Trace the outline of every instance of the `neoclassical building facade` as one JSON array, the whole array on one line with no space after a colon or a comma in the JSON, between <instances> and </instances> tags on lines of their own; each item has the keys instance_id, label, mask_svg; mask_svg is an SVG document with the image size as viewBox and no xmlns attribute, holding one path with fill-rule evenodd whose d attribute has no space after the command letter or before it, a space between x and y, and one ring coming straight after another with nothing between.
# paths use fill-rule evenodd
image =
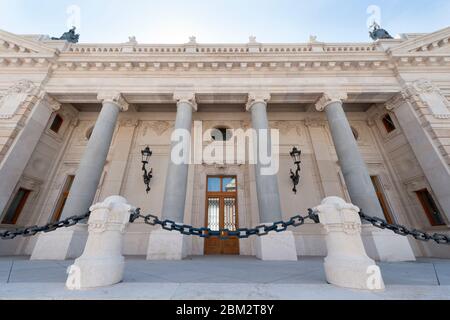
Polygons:
<instances>
[{"instance_id":1,"label":"neoclassical building facade","mask_svg":"<svg viewBox=\"0 0 450 320\"><path fill-rule=\"evenodd\" d=\"M228 228L251 227L288 218L318 205L324 197L338 196L360 207L368 214L424 231L450 234L450 27L430 34L402 34L400 38L363 43L323 43L314 39L302 44L262 44L252 36L247 44L199 44L193 36L187 44L175 45L140 44L132 37L126 44L76 44L39 35L18 35L0 30L0 229L12 229L30 225L39 225L86 212L91 205L113 195L121 195L141 211L191 225ZM303 256L326 256L324 233L320 224L310 224L262 239L206 240L179 235L140 223L128 226L124 239L124 254L145 256L149 259L179 259L191 255L225 254L254 256L266 260L293 260ZM280 169L276 175L261 175L258 166L244 162L175 164L170 157L173 146L171 135L175 128L195 132L195 123L201 123L203 133L215 128L227 138L226 129L278 129L280 138ZM86 240L87 226L81 225L32 237L0 241L0 255L29 255L33 259L65 259L79 256ZM421 257L450 257L449 247L410 239L363 224L363 240L369 255L377 260L406 261ZM300 182L294 194L289 171L294 165L289 154L294 145L302 151ZM143 183L141 151L148 145L152 151L149 165L153 170L149 193Z\"/></svg>"}]
</instances>

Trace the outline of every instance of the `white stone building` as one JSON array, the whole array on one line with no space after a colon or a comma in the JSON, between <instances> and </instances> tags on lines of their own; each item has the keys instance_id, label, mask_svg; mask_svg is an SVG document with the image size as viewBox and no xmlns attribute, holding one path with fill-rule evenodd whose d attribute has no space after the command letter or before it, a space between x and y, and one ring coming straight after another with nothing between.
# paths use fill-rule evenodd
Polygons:
<instances>
[{"instance_id":1,"label":"white stone building","mask_svg":"<svg viewBox=\"0 0 450 320\"><path fill-rule=\"evenodd\" d=\"M0 30L0 227L4 229L43 224L86 212L90 204L118 194L143 211L197 226L250 227L302 214L328 196L339 196L359 206L368 214L432 233L450 233L450 27L430 34L403 34L400 38L363 43L323 43L313 39L305 44L262 44L251 37L248 44L199 44L194 37L183 45L158 45L140 44L133 38L122 44L75 44L38 35L17 35ZM141 222L130 225L125 235L124 255L144 255L151 259L180 259L186 255L235 254L292 260L296 256L326 256L324 233L320 225L308 224L283 234L255 240L208 241L153 229ZM194 121L202 121L203 129L274 128L280 131L280 170L276 176L260 176L249 163L175 165L170 161L171 133L175 127L191 130ZM32 259L64 259L79 256L86 238L86 225L31 237L0 241L0 255L31 255ZM363 238L368 254L378 260L412 260L416 257L450 257L449 246L420 242L363 225ZM302 150L301 178L297 194L293 193L289 170L294 167L289 153L294 145ZM148 195L142 180L141 152L148 144L153 152L149 166L154 169ZM269 254L275 243L277 255Z\"/></svg>"}]
</instances>

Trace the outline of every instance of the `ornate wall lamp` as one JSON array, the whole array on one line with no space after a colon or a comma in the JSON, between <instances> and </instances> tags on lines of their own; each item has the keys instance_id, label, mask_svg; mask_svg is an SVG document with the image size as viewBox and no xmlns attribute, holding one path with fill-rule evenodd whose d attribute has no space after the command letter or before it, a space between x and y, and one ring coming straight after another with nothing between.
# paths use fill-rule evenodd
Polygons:
<instances>
[{"instance_id":1,"label":"ornate wall lamp","mask_svg":"<svg viewBox=\"0 0 450 320\"><path fill-rule=\"evenodd\" d=\"M144 150L141 151L142 157L142 163L143 165L142 170L144 173L143 175L144 183L147 187L146 191L148 194L151 189L149 186L150 183L152 178L153 178L152 173L153 173L153 169L149 169L151 170L148 172L146 166L149 162L150 157L152 156L152 152L149 147L148 145Z\"/></svg>"},{"instance_id":2,"label":"ornate wall lamp","mask_svg":"<svg viewBox=\"0 0 450 320\"><path fill-rule=\"evenodd\" d=\"M301 154L301 150L298 150L297 147L294 147L290 154L295 164L297 167L295 174L291 168L290 174L291 172L291 178L293 182L294 186L293 191L296 195L297 191L297 185L299 184L300 180L300 173L301 169L300 167L301 159L300 161Z\"/></svg>"}]
</instances>

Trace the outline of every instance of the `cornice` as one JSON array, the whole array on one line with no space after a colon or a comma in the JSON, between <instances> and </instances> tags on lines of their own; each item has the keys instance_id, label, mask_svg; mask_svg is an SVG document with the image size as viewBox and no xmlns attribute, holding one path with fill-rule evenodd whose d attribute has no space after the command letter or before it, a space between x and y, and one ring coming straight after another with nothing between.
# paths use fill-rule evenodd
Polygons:
<instances>
[{"instance_id":1,"label":"cornice","mask_svg":"<svg viewBox=\"0 0 450 320\"><path fill-rule=\"evenodd\" d=\"M152 58L148 56L131 55L121 56L102 56L65 57L59 58L24 56L5 57L0 54L0 70L31 69L45 68L51 66L53 71L64 72L140 72L144 71L151 72L167 71L172 72L180 72L193 71L197 72L210 71L248 71L252 72L265 71L295 72L302 71L326 71L330 72L343 71L362 71L366 70L375 71L391 70L395 68L413 68L450 67L450 59L449 55L417 56L403 56L390 58L384 54L373 56L363 56L350 54L344 55L329 55L324 53L315 55L257 55L242 55L226 58L222 56L206 55L195 57L184 55L177 56L163 55Z\"/></svg>"}]
</instances>

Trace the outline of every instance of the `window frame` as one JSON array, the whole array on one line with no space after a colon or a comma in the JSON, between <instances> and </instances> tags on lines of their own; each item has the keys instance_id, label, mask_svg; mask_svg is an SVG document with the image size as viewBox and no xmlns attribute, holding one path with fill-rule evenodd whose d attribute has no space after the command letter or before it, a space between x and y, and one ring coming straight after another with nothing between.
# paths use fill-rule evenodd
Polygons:
<instances>
[{"instance_id":1,"label":"window frame","mask_svg":"<svg viewBox=\"0 0 450 320\"><path fill-rule=\"evenodd\" d=\"M33 190L27 189L28 188L19 187L14 194L8 206L4 212L1 218L1 224L4 225L17 225L17 221L18 221L24 209ZM16 197L20 194L18 193L22 191L26 192L25 193L19 201L18 205L15 209L14 214L12 217L11 222L9 222L5 221L7 215L12 205L15 203Z\"/></svg>"}]
</instances>

